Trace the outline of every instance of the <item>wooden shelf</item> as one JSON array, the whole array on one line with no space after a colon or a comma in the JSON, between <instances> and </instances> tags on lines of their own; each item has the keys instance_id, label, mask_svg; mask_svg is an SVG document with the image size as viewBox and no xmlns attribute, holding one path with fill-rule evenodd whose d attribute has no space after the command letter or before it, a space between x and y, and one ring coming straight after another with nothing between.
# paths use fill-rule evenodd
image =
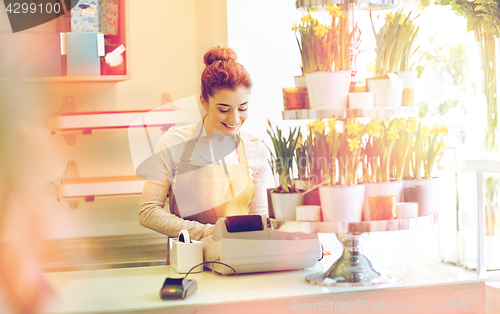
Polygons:
<instances>
[{"instance_id":1,"label":"wooden shelf","mask_svg":"<svg viewBox=\"0 0 500 314\"><path fill-rule=\"evenodd\" d=\"M122 111L90 112L63 114L47 118L46 123L47 127L51 130L53 134L64 131L83 131L88 135L92 130L113 129L135 127L144 127L144 123L149 127L160 127L167 129L171 126L178 123L192 123L197 122L200 118L200 112L194 110L184 111L166 110L144 110ZM140 117L145 117L145 123L143 121Z\"/></svg>"},{"instance_id":2,"label":"wooden shelf","mask_svg":"<svg viewBox=\"0 0 500 314\"><path fill-rule=\"evenodd\" d=\"M178 124L188 124L198 122L201 118L201 114L196 105L188 104L192 107L186 107L186 103L176 105L177 101L173 102L169 93L163 93L161 101L161 106L154 109L131 110L125 111L107 111L85 112L76 112L76 106L74 97L70 96L65 97L62 107L56 115L45 119L45 124L52 134L62 133L68 146L76 144L76 133L90 134L95 131L137 128L142 128L149 138L147 129L154 127L160 127L165 131L172 126ZM192 108L189 110L176 110L173 108Z\"/></svg>"},{"instance_id":3,"label":"wooden shelf","mask_svg":"<svg viewBox=\"0 0 500 314\"><path fill-rule=\"evenodd\" d=\"M53 192L58 201L64 200L68 201L70 208L75 209L79 207L79 201L83 200L87 202L95 201L95 197L116 197L137 196L141 195L145 182L146 181L135 175L121 176L97 177L80 177L76 162L71 160L67 164L64 174L58 179L52 182Z\"/></svg>"},{"instance_id":4,"label":"wooden shelf","mask_svg":"<svg viewBox=\"0 0 500 314\"><path fill-rule=\"evenodd\" d=\"M360 118L364 117L373 118L382 118L405 117L417 117L419 113L419 106L406 107L402 106L400 107L378 107L374 108L352 109L346 108L323 110L312 109L298 110L287 110L283 111L283 119L288 120L311 119L319 119L334 118L338 119L353 118Z\"/></svg>"},{"instance_id":5,"label":"wooden shelf","mask_svg":"<svg viewBox=\"0 0 500 314\"><path fill-rule=\"evenodd\" d=\"M78 178L61 179L61 184L54 185L54 189L56 196L63 198L80 198L100 196L136 195L140 195L143 189L145 180L141 179L136 176L117 176L113 177Z\"/></svg>"},{"instance_id":6,"label":"wooden shelf","mask_svg":"<svg viewBox=\"0 0 500 314\"><path fill-rule=\"evenodd\" d=\"M61 82L59 83L70 82L116 82L130 80L132 75L112 75L90 76L70 76L48 77L33 77L25 78L27 77L19 78L0 78L0 83L15 83L19 82L24 83L44 83Z\"/></svg>"}]
</instances>

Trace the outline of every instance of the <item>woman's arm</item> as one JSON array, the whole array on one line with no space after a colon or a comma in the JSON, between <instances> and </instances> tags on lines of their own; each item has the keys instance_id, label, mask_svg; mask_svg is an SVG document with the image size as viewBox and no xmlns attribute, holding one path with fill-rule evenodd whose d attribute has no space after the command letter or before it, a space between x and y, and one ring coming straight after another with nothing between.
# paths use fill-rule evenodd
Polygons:
<instances>
[{"instance_id":1,"label":"woman's arm","mask_svg":"<svg viewBox=\"0 0 500 314\"><path fill-rule=\"evenodd\" d=\"M205 225L195 221L191 221L183 219L171 213L168 208L168 204L166 204L167 196L167 192L170 185L169 181L152 181L148 180L145 183L141 200L139 219L141 225L171 237L178 237L180 230L188 230L191 238L195 240L198 240L209 235L212 225L208 224Z\"/></svg>"},{"instance_id":2,"label":"woman's arm","mask_svg":"<svg viewBox=\"0 0 500 314\"><path fill-rule=\"evenodd\" d=\"M167 202L168 192L170 188L173 164L169 149L165 149L154 154L150 172L144 186L141 200L139 216L139 221L141 225L171 237L178 237L180 230L188 230L191 239L198 240L211 234L211 224L202 224L198 222L183 219L171 213Z\"/></svg>"}]
</instances>

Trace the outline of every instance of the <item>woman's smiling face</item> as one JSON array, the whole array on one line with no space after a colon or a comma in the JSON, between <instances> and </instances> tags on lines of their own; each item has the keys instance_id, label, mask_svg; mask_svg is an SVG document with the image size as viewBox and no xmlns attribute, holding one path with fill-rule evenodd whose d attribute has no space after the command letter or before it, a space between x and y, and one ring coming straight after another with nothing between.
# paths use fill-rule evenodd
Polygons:
<instances>
[{"instance_id":1,"label":"woman's smiling face","mask_svg":"<svg viewBox=\"0 0 500 314\"><path fill-rule=\"evenodd\" d=\"M237 134L243 124L248 116L248 105L249 89L243 86L240 86L235 89L222 89L218 91L211 97L209 95L208 103L201 97L202 106L207 110L207 115L204 121L204 125L207 133L218 133Z\"/></svg>"}]
</instances>

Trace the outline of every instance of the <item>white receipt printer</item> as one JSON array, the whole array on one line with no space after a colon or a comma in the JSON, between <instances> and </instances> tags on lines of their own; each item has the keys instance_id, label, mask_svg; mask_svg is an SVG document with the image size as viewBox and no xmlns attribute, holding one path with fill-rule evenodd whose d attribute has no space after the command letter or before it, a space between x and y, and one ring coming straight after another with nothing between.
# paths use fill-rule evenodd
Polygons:
<instances>
[{"instance_id":1,"label":"white receipt printer","mask_svg":"<svg viewBox=\"0 0 500 314\"><path fill-rule=\"evenodd\" d=\"M211 236L202 239L204 262L215 261L224 263L232 267L239 273L245 273L290 270L313 267L323 254L317 234L295 233L285 232L268 228L267 215L244 215L219 218L215 225ZM222 274L229 274L233 271L225 266L214 263L205 265Z\"/></svg>"}]
</instances>

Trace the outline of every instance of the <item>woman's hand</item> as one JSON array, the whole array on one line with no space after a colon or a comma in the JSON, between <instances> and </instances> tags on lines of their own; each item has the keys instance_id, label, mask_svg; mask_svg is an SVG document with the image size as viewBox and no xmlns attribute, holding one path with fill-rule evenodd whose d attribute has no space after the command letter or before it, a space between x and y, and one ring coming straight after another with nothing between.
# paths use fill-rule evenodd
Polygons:
<instances>
[{"instance_id":1,"label":"woman's hand","mask_svg":"<svg viewBox=\"0 0 500 314\"><path fill-rule=\"evenodd\" d=\"M214 227L213 225L209 230L207 234L207 236L213 235L212 234Z\"/></svg>"}]
</instances>

